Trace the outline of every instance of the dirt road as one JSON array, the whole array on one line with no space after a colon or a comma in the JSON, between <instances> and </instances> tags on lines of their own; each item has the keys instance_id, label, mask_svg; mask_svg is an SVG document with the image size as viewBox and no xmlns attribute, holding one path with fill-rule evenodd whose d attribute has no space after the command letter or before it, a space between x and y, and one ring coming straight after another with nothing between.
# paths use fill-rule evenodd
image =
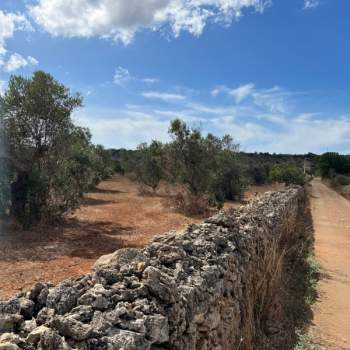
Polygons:
<instances>
[{"instance_id":1,"label":"dirt road","mask_svg":"<svg viewBox=\"0 0 350 350\"><path fill-rule=\"evenodd\" d=\"M319 300L313 307L314 315L313 326L311 330L314 338L324 344L328 349L345 350L350 350L350 202L346 199L331 189L326 186L319 180L315 179L312 184L312 195L311 202L315 233L315 252L317 260L321 263L322 269L324 273L319 285Z\"/></svg>"}]
</instances>

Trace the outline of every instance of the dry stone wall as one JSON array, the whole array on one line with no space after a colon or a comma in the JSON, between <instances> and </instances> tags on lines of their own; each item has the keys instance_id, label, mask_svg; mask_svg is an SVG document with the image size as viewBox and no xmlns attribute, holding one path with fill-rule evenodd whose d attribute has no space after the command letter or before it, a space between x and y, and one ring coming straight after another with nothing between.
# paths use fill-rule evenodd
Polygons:
<instances>
[{"instance_id":1,"label":"dry stone wall","mask_svg":"<svg viewBox=\"0 0 350 350\"><path fill-rule=\"evenodd\" d=\"M172 349L177 350L212 350L253 349L252 343L258 338L262 339L277 333L283 336L284 328L267 320L262 328L261 311L276 289L278 269L288 237L294 234L297 220L304 201L304 191L300 188L293 188L282 192L270 192L256 199L251 203L239 209L222 212L202 224L189 226L182 234L170 233L156 238L142 250L132 249L122 249L108 256L101 257L96 263L94 272L77 279L69 279L55 286L48 283L38 283L32 289L9 300L0 302L0 350L34 349L51 350L83 349L158 350Z\"/></svg>"}]
</instances>

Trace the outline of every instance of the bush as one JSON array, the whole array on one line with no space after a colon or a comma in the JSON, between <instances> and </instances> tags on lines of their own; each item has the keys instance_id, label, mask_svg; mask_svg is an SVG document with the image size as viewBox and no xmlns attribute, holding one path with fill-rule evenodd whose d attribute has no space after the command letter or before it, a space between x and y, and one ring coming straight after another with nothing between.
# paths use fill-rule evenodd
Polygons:
<instances>
[{"instance_id":1,"label":"bush","mask_svg":"<svg viewBox=\"0 0 350 350\"><path fill-rule=\"evenodd\" d=\"M335 152L327 152L320 156L318 160L318 165L320 173L323 178L327 177L331 177L335 174L348 174L350 171L350 162L348 158Z\"/></svg>"},{"instance_id":2,"label":"bush","mask_svg":"<svg viewBox=\"0 0 350 350\"><path fill-rule=\"evenodd\" d=\"M38 71L29 79L19 76L12 76L9 81L8 88L0 102L0 114L2 150L1 158L6 160L6 171L0 181L0 204L2 213L9 213L25 227L29 226L42 219L51 219L77 207L84 192L104 178L111 174L111 158L101 146L94 147L91 143L91 135L87 129L77 127L72 123L71 115L74 110L82 105L82 100L79 94L73 94L64 86L55 80L51 75Z\"/></svg>"},{"instance_id":3,"label":"bush","mask_svg":"<svg viewBox=\"0 0 350 350\"><path fill-rule=\"evenodd\" d=\"M300 185L304 185L305 183L305 177L301 169L300 169L293 165L283 164L279 165L274 165L271 170L269 175L270 181L275 182L285 183L287 185L293 185L291 184Z\"/></svg>"},{"instance_id":4,"label":"bush","mask_svg":"<svg viewBox=\"0 0 350 350\"><path fill-rule=\"evenodd\" d=\"M350 185L350 176L348 176L337 174L336 176L335 174L334 180L336 185L345 186Z\"/></svg>"},{"instance_id":5,"label":"bush","mask_svg":"<svg viewBox=\"0 0 350 350\"><path fill-rule=\"evenodd\" d=\"M207 196L203 195L195 195L191 193L186 190L181 190L175 195L170 197L165 201L166 205L172 209L181 213L188 216L194 216L198 215L202 216L208 214L208 200Z\"/></svg>"}]
</instances>

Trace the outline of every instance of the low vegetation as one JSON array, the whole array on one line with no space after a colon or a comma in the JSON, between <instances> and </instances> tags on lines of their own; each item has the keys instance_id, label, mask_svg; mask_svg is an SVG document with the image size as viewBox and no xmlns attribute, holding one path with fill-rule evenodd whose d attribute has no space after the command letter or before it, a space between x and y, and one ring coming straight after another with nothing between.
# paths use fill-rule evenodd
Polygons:
<instances>
[{"instance_id":1,"label":"low vegetation","mask_svg":"<svg viewBox=\"0 0 350 350\"><path fill-rule=\"evenodd\" d=\"M315 343L307 334L304 334L300 332L298 334L298 341L294 349L295 350L326 350L326 348L320 345Z\"/></svg>"},{"instance_id":2,"label":"low vegetation","mask_svg":"<svg viewBox=\"0 0 350 350\"><path fill-rule=\"evenodd\" d=\"M350 157L333 152L327 152L319 157L318 162L318 170L323 179L329 185L338 192L346 198L350 199Z\"/></svg>"},{"instance_id":3,"label":"low vegetation","mask_svg":"<svg viewBox=\"0 0 350 350\"><path fill-rule=\"evenodd\" d=\"M320 271L321 267L319 263L311 253L306 259L306 264L305 262L306 269L305 274L306 286L305 297L304 297L307 304L311 305L315 303L317 299L317 286L320 276Z\"/></svg>"},{"instance_id":4,"label":"low vegetation","mask_svg":"<svg viewBox=\"0 0 350 350\"><path fill-rule=\"evenodd\" d=\"M270 181L274 182L278 182L285 183L287 186L292 184L303 185L305 184L305 178L304 174L300 168L298 168L294 165L288 165L277 165L273 166L270 172Z\"/></svg>"}]
</instances>

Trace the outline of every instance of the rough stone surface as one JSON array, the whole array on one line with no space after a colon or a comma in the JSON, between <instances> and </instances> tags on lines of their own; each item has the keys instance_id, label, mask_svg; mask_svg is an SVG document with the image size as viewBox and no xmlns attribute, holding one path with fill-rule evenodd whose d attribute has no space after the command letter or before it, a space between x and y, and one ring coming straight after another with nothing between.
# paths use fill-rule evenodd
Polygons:
<instances>
[{"instance_id":1,"label":"rough stone surface","mask_svg":"<svg viewBox=\"0 0 350 350\"><path fill-rule=\"evenodd\" d=\"M112 254L102 257L96 262L93 273L77 279L69 279L55 286L39 282L32 289L9 300L0 302L0 349L53 350L83 349L100 350L118 349L123 350L208 350L251 349L252 339L259 333L254 327L262 296L273 294L275 286L272 282L273 274L282 255L280 251L288 236L293 235L300 210L304 202L304 191L300 188L292 188L282 192L270 192L239 209L223 211L199 225L190 225L183 234L170 233L156 238L144 249L122 249ZM264 333L280 332L278 325L273 324Z\"/></svg>"}]
</instances>

